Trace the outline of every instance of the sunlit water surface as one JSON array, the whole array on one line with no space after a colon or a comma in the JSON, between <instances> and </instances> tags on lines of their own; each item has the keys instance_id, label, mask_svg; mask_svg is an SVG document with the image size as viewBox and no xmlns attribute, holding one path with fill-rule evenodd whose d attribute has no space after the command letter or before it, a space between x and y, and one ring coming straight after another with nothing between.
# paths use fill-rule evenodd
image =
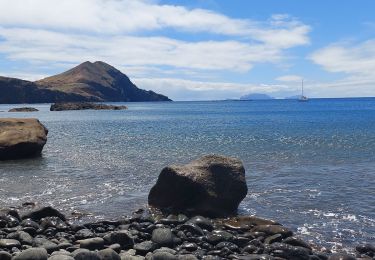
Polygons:
<instances>
[{"instance_id":1,"label":"sunlit water surface","mask_svg":"<svg viewBox=\"0 0 375 260\"><path fill-rule=\"evenodd\" d=\"M254 214L276 220L291 228L305 239L334 250L351 247L362 241L375 242L375 99L320 99L302 103L292 100L255 101L140 103L128 103L129 109L125 111L76 111L50 112L48 104L32 105L41 111L30 113L12 113L4 112L17 105L0 105L0 117L37 117L49 129L48 140L41 158L28 160L0 162L0 206L16 206L28 201L48 203L63 209L68 213L74 210L93 214L97 218L121 216L147 204L148 192L162 168L170 164L183 164L204 154L215 153L241 158L245 166L249 193L240 206L240 214Z\"/></svg>"}]
</instances>

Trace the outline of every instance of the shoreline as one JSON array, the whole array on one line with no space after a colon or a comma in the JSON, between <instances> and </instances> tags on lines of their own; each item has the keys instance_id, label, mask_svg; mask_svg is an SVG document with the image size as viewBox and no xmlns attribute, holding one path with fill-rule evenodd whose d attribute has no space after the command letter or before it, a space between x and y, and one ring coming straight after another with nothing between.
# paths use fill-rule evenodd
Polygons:
<instances>
[{"instance_id":1,"label":"shoreline","mask_svg":"<svg viewBox=\"0 0 375 260\"><path fill-rule=\"evenodd\" d=\"M333 253L323 248L319 248L304 241L294 234L290 229L275 221L255 216L237 216L223 219L181 214L162 214L158 211L142 208L135 211L130 216L122 216L115 219L106 219L90 222L78 223L73 219L77 217L72 214L72 218L68 218L58 210L49 206L45 207L37 207L30 203L18 209L12 208L0 210L0 254L6 254L16 260L31 259L23 258L25 254L36 253L43 255L42 259L64 260L79 259L122 259L126 260L157 259L254 259L309 259L325 260L344 259L372 259L375 255L375 245L358 245L354 250L356 255L341 253Z\"/></svg>"}]
</instances>

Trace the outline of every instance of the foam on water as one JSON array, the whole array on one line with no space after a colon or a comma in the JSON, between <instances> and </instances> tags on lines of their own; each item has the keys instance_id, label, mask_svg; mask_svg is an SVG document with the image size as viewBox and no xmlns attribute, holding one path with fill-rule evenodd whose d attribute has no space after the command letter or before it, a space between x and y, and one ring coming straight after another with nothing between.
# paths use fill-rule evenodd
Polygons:
<instances>
[{"instance_id":1,"label":"foam on water","mask_svg":"<svg viewBox=\"0 0 375 260\"><path fill-rule=\"evenodd\" d=\"M49 129L48 142L40 159L0 162L0 205L5 206L15 206L27 201L46 202L70 212L77 211L100 218L129 214L134 209L146 205L148 192L162 168L170 164L185 163L206 153L217 153L240 158L244 163L249 192L240 206L240 214L255 214L276 220L290 227L302 237L315 244L336 250L345 250L360 242L374 242L375 226L375 148L375 99L364 100L312 100L303 104L292 100L283 100L240 102L184 102L162 103L130 103L128 111L78 111L48 112L49 105L32 105L41 111L34 113L16 113L20 117L38 117ZM14 105L0 105L0 110L7 110ZM4 112L0 116L4 117L16 115Z\"/></svg>"}]
</instances>

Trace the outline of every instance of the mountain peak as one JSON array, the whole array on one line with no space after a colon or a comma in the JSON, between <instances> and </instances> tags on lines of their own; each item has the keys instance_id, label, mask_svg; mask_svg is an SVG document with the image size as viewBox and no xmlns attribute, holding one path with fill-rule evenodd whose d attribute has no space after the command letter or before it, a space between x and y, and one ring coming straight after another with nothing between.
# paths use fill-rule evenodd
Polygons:
<instances>
[{"instance_id":1,"label":"mountain peak","mask_svg":"<svg viewBox=\"0 0 375 260\"><path fill-rule=\"evenodd\" d=\"M114 67L102 61L96 61L94 62L86 61L67 71L57 75L45 78L36 82L39 85L44 88L61 91L61 92L78 94L90 100L105 101L165 101L170 100L166 97L155 93L151 91L142 90L136 87L125 74L118 70Z\"/></svg>"}]
</instances>

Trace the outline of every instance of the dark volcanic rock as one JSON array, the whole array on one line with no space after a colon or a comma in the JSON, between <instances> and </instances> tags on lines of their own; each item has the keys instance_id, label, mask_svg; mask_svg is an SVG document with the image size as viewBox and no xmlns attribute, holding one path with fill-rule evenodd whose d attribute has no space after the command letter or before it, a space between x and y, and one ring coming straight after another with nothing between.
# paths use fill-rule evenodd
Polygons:
<instances>
[{"instance_id":1,"label":"dark volcanic rock","mask_svg":"<svg viewBox=\"0 0 375 260\"><path fill-rule=\"evenodd\" d=\"M57 217L64 221L66 220L66 219L65 215L60 212L56 209L50 206L45 206L47 207L42 207L31 211L27 213L22 216L22 219L31 219L35 221L38 221L43 218L50 217Z\"/></svg>"},{"instance_id":2,"label":"dark volcanic rock","mask_svg":"<svg viewBox=\"0 0 375 260\"><path fill-rule=\"evenodd\" d=\"M165 228L159 228L152 231L152 241L160 247L164 246L168 247L173 246L174 242L174 237L172 232L171 229Z\"/></svg>"},{"instance_id":3,"label":"dark volcanic rock","mask_svg":"<svg viewBox=\"0 0 375 260\"><path fill-rule=\"evenodd\" d=\"M0 160L17 159L31 157L40 155L43 148L47 140L48 130L36 119L26 119L8 118L0 119Z\"/></svg>"},{"instance_id":4,"label":"dark volcanic rock","mask_svg":"<svg viewBox=\"0 0 375 260\"><path fill-rule=\"evenodd\" d=\"M50 110L51 111L56 111L75 110L124 110L128 108L125 106L119 106L102 104L86 102L71 102L69 103L56 103L51 105Z\"/></svg>"},{"instance_id":5,"label":"dark volcanic rock","mask_svg":"<svg viewBox=\"0 0 375 260\"><path fill-rule=\"evenodd\" d=\"M148 201L150 206L162 209L166 209L178 212L179 211L211 216L225 216L233 214L237 211L238 206L247 193L247 187L245 177L245 170L240 160L233 158L216 155L208 155L183 166L179 166L175 165L164 168L160 174L156 184L154 185L149 194Z\"/></svg>"},{"instance_id":6,"label":"dark volcanic rock","mask_svg":"<svg viewBox=\"0 0 375 260\"><path fill-rule=\"evenodd\" d=\"M47 251L43 248L31 248L23 251L15 257L14 256L14 260L47 260L48 256Z\"/></svg>"},{"instance_id":7,"label":"dark volcanic rock","mask_svg":"<svg viewBox=\"0 0 375 260\"><path fill-rule=\"evenodd\" d=\"M9 112L35 112L39 111L38 109L31 107L23 107L19 108L13 108L8 111Z\"/></svg>"}]
</instances>

